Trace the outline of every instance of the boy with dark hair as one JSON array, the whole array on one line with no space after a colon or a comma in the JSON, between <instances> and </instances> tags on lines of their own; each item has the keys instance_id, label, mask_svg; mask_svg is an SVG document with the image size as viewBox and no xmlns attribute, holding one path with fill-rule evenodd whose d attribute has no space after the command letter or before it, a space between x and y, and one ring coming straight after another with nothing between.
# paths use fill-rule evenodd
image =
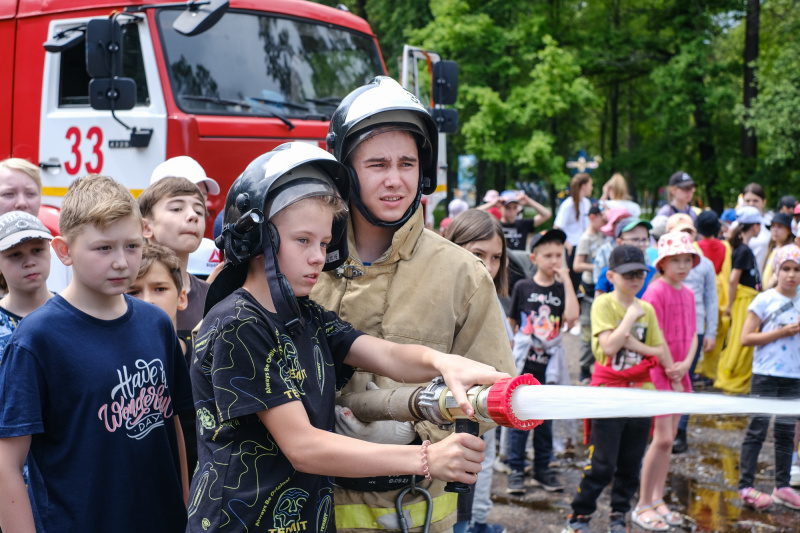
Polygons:
<instances>
[{"instance_id":1,"label":"boy with dark hair","mask_svg":"<svg viewBox=\"0 0 800 533\"><path fill-rule=\"evenodd\" d=\"M505 376L486 365L417 345L400 345L365 335L307 297L324 269L335 269L347 258L346 203L349 187L347 170L325 151L304 143L287 143L253 161L231 187L226 204L222 237L228 263L211 285L204 318L198 334L191 370L198 417L199 466L192 480L188 532L244 530L325 532L335 530L332 476L370 476L404 474L474 483L483 457L484 443L474 435L454 434L439 443L421 442L421 446L381 445L334 434L335 392L349 380L354 366L384 373L401 382L420 383L442 374L462 408L472 415L465 389L478 382L491 383Z\"/></svg>"},{"instance_id":2,"label":"boy with dark hair","mask_svg":"<svg viewBox=\"0 0 800 533\"><path fill-rule=\"evenodd\" d=\"M673 364L669 351L664 348L663 338L653 307L635 296L644 283L646 268L643 251L637 246L622 244L614 249L609 257L609 269L607 274L615 290L596 297L591 309L592 344L596 360L591 386L602 386L654 388L650 376L650 368L660 362L664 368L671 368ZM589 522L596 508L597 497L613 479L609 528L610 533L627 533L626 514L630 509L630 501L638 488L641 465L649 435L651 418L591 419L590 466L584 470L578 491L572 503L573 512L569 517L564 533L592 533Z\"/></svg>"},{"instance_id":3,"label":"boy with dark hair","mask_svg":"<svg viewBox=\"0 0 800 533\"><path fill-rule=\"evenodd\" d=\"M175 532L184 529L186 521L184 493L187 471L179 421L174 413L191 408L191 394L188 373L170 320L164 313L123 294L137 273L141 259L142 223L137 202L124 186L107 177L94 175L74 180L63 201L60 222L60 236L53 239L53 248L63 263L73 267L73 277L66 289L22 321L6 349L0 371L0 512L0 526L7 531L86 531ZM29 458L31 499L37 512L35 516L22 477L22 464Z\"/></svg>"},{"instance_id":4,"label":"boy with dark hair","mask_svg":"<svg viewBox=\"0 0 800 533\"><path fill-rule=\"evenodd\" d=\"M200 246L205 229L205 219L207 212L204 197L196 184L184 177L165 177L153 183L138 198L144 225L143 235L150 242L164 246L172 250L180 261L183 288L186 290L188 300L186 308L177 312L177 327L179 337L186 340L191 338L191 331L202 320L204 303L208 289L208 283L188 273L187 268L190 254Z\"/></svg>"},{"instance_id":5,"label":"boy with dark hair","mask_svg":"<svg viewBox=\"0 0 800 533\"><path fill-rule=\"evenodd\" d=\"M531 374L541 383L547 383L546 369L550 360L564 356L562 331L569 328L579 318L579 305L569 274L569 269L563 264L565 233L557 228L533 236L531 244L530 260L538 267L532 279L524 279L517 282L512 293L508 320L514 330L530 336L530 347L521 372ZM549 466L552 454L553 439L551 419L534 428L533 442L534 450L533 483L549 491L563 490L563 486ZM511 494L524 494L524 457L528 431L512 429L509 459L510 472L508 478L507 492Z\"/></svg>"}]
</instances>

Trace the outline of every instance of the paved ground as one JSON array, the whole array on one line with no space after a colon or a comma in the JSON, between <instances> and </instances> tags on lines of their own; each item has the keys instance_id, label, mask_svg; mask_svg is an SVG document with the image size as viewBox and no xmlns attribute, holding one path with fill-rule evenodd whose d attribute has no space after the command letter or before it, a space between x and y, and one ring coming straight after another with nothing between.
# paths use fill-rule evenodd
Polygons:
<instances>
[{"instance_id":1,"label":"paved ground","mask_svg":"<svg viewBox=\"0 0 800 533\"><path fill-rule=\"evenodd\" d=\"M672 531L733 532L800 532L800 513L775 504L765 513L743 508L737 494L739 450L748 418L739 416L692 417L689 428L689 452L673 456L666 491L666 500L673 509L685 514L684 528L673 528ZM524 498L511 497L506 494L506 475L495 472L493 490L494 507L490 515L490 521L503 524L509 533L537 532L558 533L562 530L570 509L570 503L579 483L582 468L587 462L587 449L582 443L583 438L582 425L578 425L578 434L573 433L568 423L557 422L555 428L556 438L574 435L573 441L578 441L573 455L559 458L555 466L567 489L562 493L550 493L538 488L528 487ZM773 487L773 452L770 435L760 456L757 488L770 493ZM609 509L609 490L600 498L598 511L592 523L595 531L605 531ZM577 338L567 334L565 342L573 376L576 383ZM637 526L630 525L631 532L642 532Z\"/></svg>"}]
</instances>

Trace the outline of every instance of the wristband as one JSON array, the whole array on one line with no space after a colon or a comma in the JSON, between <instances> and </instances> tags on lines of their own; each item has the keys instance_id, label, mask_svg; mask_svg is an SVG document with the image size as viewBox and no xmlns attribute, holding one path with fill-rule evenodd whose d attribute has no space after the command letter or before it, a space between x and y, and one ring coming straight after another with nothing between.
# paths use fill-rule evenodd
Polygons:
<instances>
[{"instance_id":1,"label":"wristband","mask_svg":"<svg viewBox=\"0 0 800 533\"><path fill-rule=\"evenodd\" d=\"M431 481L432 479L431 475L429 471L427 452L427 449L431 442L430 440L425 440L421 446L421 459L423 467L423 474L426 480Z\"/></svg>"}]
</instances>

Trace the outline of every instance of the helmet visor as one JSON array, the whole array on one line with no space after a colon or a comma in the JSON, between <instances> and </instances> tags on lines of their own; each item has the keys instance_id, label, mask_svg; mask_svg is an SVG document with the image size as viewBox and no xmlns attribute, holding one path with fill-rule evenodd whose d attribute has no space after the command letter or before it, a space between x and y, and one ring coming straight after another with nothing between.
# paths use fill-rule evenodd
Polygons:
<instances>
[{"instance_id":1,"label":"helmet visor","mask_svg":"<svg viewBox=\"0 0 800 533\"><path fill-rule=\"evenodd\" d=\"M269 195L269 199L265 207L265 215L268 220L284 209L302 200L313 197L326 196L341 198L339 191L330 178L311 165L303 165L278 179Z\"/></svg>"}]
</instances>

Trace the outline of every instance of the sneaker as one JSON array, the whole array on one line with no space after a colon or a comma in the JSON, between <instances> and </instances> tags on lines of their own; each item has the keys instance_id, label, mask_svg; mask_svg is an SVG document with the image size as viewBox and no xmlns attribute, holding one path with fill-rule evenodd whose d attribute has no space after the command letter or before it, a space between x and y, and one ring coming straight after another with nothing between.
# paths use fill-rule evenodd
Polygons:
<instances>
[{"instance_id":1,"label":"sneaker","mask_svg":"<svg viewBox=\"0 0 800 533\"><path fill-rule=\"evenodd\" d=\"M772 500L776 502L792 509L800 509L800 493L790 487L783 487L779 489L777 488L773 489Z\"/></svg>"},{"instance_id":2,"label":"sneaker","mask_svg":"<svg viewBox=\"0 0 800 533\"><path fill-rule=\"evenodd\" d=\"M607 533L629 533L625 513L617 512L612 512L609 516L609 523Z\"/></svg>"},{"instance_id":3,"label":"sneaker","mask_svg":"<svg viewBox=\"0 0 800 533\"><path fill-rule=\"evenodd\" d=\"M534 473L532 483L534 486L538 486L549 492L563 491L564 486L560 481L553 470L549 470L541 473Z\"/></svg>"},{"instance_id":4,"label":"sneaker","mask_svg":"<svg viewBox=\"0 0 800 533\"><path fill-rule=\"evenodd\" d=\"M687 439L685 430L678 430L672 446L672 454L679 454L683 453L687 451L688 447Z\"/></svg>"},{"instance_id":5,"label":"sneaker","mask_svg":"<svg viewBox=\"0 0 800 533\"><path fill-rule=\"evenodd\" d=\"M493 465L493 470L497 472L505 474L510 474L511 470L507 463L497 456Z\"/></svg>"},{"instance_id":6,"label":"sneaker","mask_svg":"<svg viewBox=\"0 0 800 533\"><path fill-rule=\"evenodd\" d=\"M800 487L800 465L792 465L790 472L790 486L795 487Z\"/></svg>"},{"instance_id":7,"label":"sneaker","mask_svg":"<svg viewBox=\"0 0 800 533\"><path fill-rule=\"evenodd\" d=\"M524 495L525 491L524 482L524 473L519 471L513 471L508 474L507 494Z\"/></svg>"},{"instance_id":8,"label":"sneaker","mask_svg":"<svg viewBox=\"0 0 800 533\"><path fill-rule=\"evenodd\" d=\"M590 528L589 523L591 516L587 516L577 515L578 516L569 515L566 527L561 533L593 533L593 530Z\"/></svg>"},{"instance_id":9,"label":"sneaker","mask_svg":"<svg viewBox=\"0 0 800 533\"><path fill-rule=\"evenodd\" d=\"M770 496L751 487L750 487L739 490L739 495L743 502L759 510L765 510L771 505L773 498Z\"/></svg>"},{"instance_id":10,"label":"sneaker","mask_svg":"<svg viewBox=\"0 0 800 533\"><path fill-rule=\"evenodd\" d=\"M506 533L505 527L499 524L481 523L475 522L470 525L466 531L466 533Z\"/></svg>"}]
</instances>

